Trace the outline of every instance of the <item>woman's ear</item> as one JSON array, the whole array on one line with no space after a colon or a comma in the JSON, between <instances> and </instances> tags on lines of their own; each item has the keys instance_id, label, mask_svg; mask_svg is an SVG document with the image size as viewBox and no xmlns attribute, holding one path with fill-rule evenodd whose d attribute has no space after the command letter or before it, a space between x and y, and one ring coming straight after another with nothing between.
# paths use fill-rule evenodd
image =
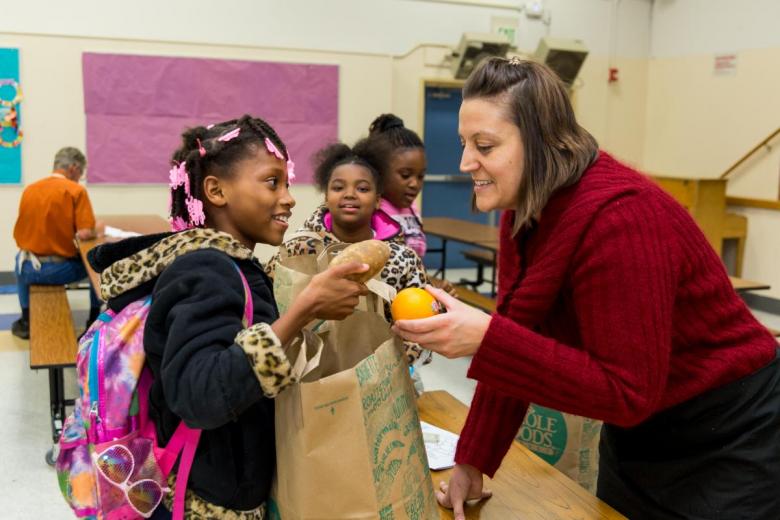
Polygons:
<instances>
[{"instance_id":1,"label":"woman's ear","mask_svg":"<svg viewBox=\"0 0 780 520\"><path fill-rule=\"evenodd\" d=\"M204 194L207 201L212 205L218 207L224 207L227 203L227 199L223 190L223 186L219 178L212 176L208 176L204 179L203 184Z\"/></svg>"}]
</instances>

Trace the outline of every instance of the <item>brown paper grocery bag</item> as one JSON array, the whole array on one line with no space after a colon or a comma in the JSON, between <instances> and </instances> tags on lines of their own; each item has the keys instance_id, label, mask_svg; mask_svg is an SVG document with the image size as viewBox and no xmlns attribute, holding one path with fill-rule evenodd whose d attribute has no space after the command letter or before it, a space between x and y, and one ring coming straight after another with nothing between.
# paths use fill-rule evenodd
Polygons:
<instances>
[{"instance_id":1,"label":"brown paper grocery bag","mask_svg":"<svg viewBox=\"0 0 780 520\"><path fill-rule=\"evenodd\" d=\"M327 262L322 254L325 248L319 235L313 232L299 231L289 236L288 240L295 238L307 238L316 246L317 253L310 255L289 256L284 245L279 247L279 259L275 267L273 284L274 294L280 314L284 314L289 307L290 303L309 282L314 275L327 266ZM349 244L336 244L330 247L332 251L342 248Z\"/></svg>"},{"instance_id":2,"label":"brown paper grocery bag","mask_svg":"<svg viewBox=\"0 0 780 520\"><path fill-rule=\"evenodd\" d=\"M517 439L541 458L578 483L592 493L596 492L598 472L598 449L602 421L561 412L534 404L531 404L518 434Z\"/></svg>"},{"instance_id":3,"label":"brown paper grocery bag","mask_svg":"<svg viewBox=\"0 0 780 520\"><path fill-rule=\"evenodd\" d=\"M392 334L383 315L383 300L391 297L395 290L373 279L367 285L372 292L352 315L344 320L318 323L311 327L320 341L319 362L307 361L301 382L282 392L275 400L276 418L277 474L269 506L269 518L285 520L439 519L439 514L430 477L413 389L400 338ZM301 282L325 267L321 258L287 257L276 267L275 288L285 292L276 296L289 304L305 284ZM305 355L305 349L295 355Z\"/></svg>"}]
</instances>

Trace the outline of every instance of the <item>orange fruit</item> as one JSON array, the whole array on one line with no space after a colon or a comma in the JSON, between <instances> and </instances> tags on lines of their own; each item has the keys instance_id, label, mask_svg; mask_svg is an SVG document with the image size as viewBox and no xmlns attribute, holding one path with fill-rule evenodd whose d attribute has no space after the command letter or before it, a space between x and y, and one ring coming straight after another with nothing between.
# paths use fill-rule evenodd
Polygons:
<instances>
[{"instance_id":1,"label":"orange fruit","mask_svg":"<svg viewBox=\"0 0 780 520\"><path fill-rule=\"evenodd\" d=\"M394 320L408 320L425 318L433 316L441 312L441 304L429 293L425 290L420 288L413 287L406 288L398 292L391 305L391 314Z\"/></svg>"}]
</instances>

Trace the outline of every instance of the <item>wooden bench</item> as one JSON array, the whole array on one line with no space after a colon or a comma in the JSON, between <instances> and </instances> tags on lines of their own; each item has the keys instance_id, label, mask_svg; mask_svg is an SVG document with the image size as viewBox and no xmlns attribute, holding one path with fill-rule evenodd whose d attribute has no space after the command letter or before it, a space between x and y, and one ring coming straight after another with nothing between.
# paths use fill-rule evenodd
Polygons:
<instances>
[{"instance_id":1,"label":"wooden bench","mask_svg":"<svg viewBox=\"0 0 780 520\"><path fill-rule=\"evenodd\" d=\"M71 312L64 286L32 285L30 289L30 367L34 369L54 367L73 366L76 358L77 344Z\"/></svg>"},{"instance_id":2,"label":"wooden bench","mask_svg":"<svg viewBox=\"0 0 780 520\"><path fill-rule=\"evenodd\" d=\"M487 312L494 312L496 307L496 299L481 294L462 285L454 285L455 291L456 289L458 299L468 304L481 309Z\"/></svg>"},{"instance_id":3,"label":"wooden bench","mask_svg":"<svg viewBox=\"0 0 780 520\"><path fill-rule=\"evenodd\" d=\"M53 444L58 442L65 416L65 407L73 404L73 400L65 399L63 368L75 365L77 350L77 342L70 308L64 286L44 285L31 285L30 290L30 369L49 369L50 408ZM47 463L54 465L54 451L50 450L46 455Z\"/></svg>"}]
</instances>

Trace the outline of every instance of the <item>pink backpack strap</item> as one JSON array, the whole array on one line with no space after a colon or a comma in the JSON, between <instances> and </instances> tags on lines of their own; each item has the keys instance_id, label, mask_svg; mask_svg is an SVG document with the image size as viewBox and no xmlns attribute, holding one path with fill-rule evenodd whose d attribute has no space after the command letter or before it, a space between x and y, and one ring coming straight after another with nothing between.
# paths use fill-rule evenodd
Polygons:
<instances>
[{"instance_id":1,"label":"pink backpack strap","mask_svg":"<svg viewBox=\"0 0 780 520\"><path fill-rule=\"evenodd\" d=\"M187 427L184 421L180 421L179 425L170 439L165 448L155 448L155 455L161 471L165 477L169 475L180 453L185 449L187 444L193 442L197 445L201 430L194 429ZM140 423L140 432L143 437L153 439L154 445L158 445L155 426L149 418L148 403L148 398L152 382L151 371L146 367L140 376L138 386L138 395ZM185 486L192 461L190 460L187 469L187 474L181 473L185 462L181 461L178 478L183 478ZM177 489L180 487L177 481Z\"/></svg>"},{"instance_id":2,"label":"pink backpack strap","mask_svg":"<svg viewBox=\"0 0 780 520\"><path fill-rule=\"evenodd\" d=\"M181 454L174 495L173 520L183 520L184 514L186 491L189 477L202 430L188 427L182 420L164 449L156 448L155 452L162 474L167 477ZM156 431L154 424L149 419L148 400L152 382L152 373L147 367L142 371L138 385L138 395L141 435L154 440L154 446L157 446ZM242 281L245 302L242 322L246 328L253 324L253 299L248 281L236 262L233 263Z\"/></svg>"},{"instance_id":3,"label":"pink backpack strap","mask_svg":"<svg viewBox=\"0 0 780 520\"><path fill-rule=\"evenodd\" d=\"M182 420L166 446L164 458L158 462L164 475L169 474L180 452L181 456L174 493L173 520L183 520L184 516L185 500L187 485L195 454L202 430L189 428Z\"/></svg>"},{"instance_id":4,"label":"pink backpack strap","mask_svg":"<svg viewBox=\"0 0 780 520\"><path fill-rule=\"evenodd\" d=\"M239 275L243 285L245 301L243 323L245 328L247 328L253 324L254 311L252 295L248 281L236 262L234 260L233 264Z\"/></svg>"}]
</instances>

